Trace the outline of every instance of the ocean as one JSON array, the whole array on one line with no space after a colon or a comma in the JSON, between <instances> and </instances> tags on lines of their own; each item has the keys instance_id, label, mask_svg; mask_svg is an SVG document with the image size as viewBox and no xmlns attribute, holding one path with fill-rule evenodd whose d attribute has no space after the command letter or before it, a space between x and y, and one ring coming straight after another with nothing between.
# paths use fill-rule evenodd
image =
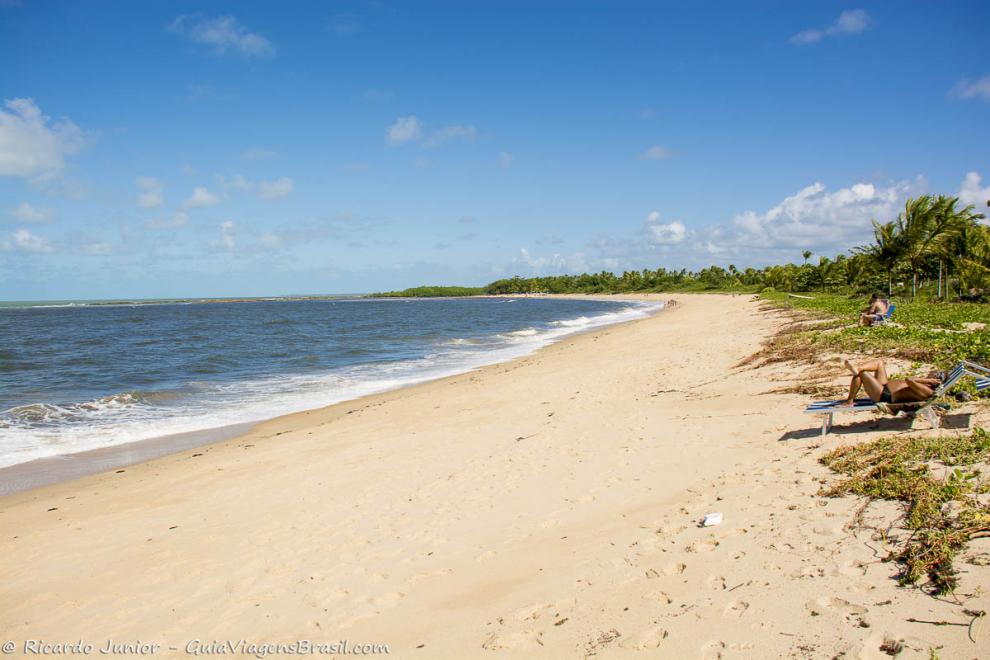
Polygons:
<instances>
[{"instance_id":1,"label":"ocean","mask_svg":"<svg viewBox=\"0 0 990 660\"><path fill-rule=\"evenodd\" d=\"M0 303L0 467L152 438L260 421L470 370L523 355L576 332L646 316L663 307L661 303L603 300L530 298L381 299L340 297L321 299L283 299L232 302Z\"/></svg>"}]
</instances>

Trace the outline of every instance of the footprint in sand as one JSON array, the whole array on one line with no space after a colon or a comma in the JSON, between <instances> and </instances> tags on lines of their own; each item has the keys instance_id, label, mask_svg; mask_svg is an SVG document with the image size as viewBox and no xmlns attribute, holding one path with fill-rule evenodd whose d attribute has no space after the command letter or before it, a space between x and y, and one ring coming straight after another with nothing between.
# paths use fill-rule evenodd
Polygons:
<instances>
[{"instance_id":1,"label":"footprint in sand","mask_svg":"<svg viewBox=\"0 0 990 660\"><path fill-rule=\"evenodd\" d=\"M706 553L714 551L720 544L719 541L712 539L708 539L693 543L686 548L686 551L696 553Z\"/></svg>"},{"instance_id":2,"label":"footprint in sand","mask_svg":"<svg viewBox=\"0 0 990 660\"><path fill-rule=\"evenodd\" d=\"M848 622L859 625L861 621L861 617L868 612L868 608L858 605L837 597L823 597L806 603L806 608L811 616L817 616L835 614L839 614Z\"/></svg>"},{"instance_id":3,"label":"footprint in sand","mask_svg":"<svg viewBox=\"0 0 990 660\"><path fill-rule=\"evenodd\" d=\"M631 649L649 649L658 648L668 634L666 630L660 627L651 627L641 631L641 632L625 638L619 643L620 647Z\"/></svg>"},{"instance_id":4,"label":"footprint in sand","mask_svg":"<svg viewBox=\"0 0 990 660\"><path fill-rule=\"evenodd\" d=\"M543 612L550 608L551 605L539 604L522 608L514 613L513 617L519 621L535 620L539 618Z\"/></svg>"},{"instance_id":5,"label":"footprint in sand","mask_svg":"<svg viewBox=\"0 0 990 660\"><path fill-rule=\"evenodd\" d=\"M663 605L670 605L673 601L667 593L659 590L654 590L643 595L643 599Z\"/></svg>"},{"instance_id":6,"label":"footprint in sand","mask_svg":"<svg viewBox=\"0 0 990 660\"><path fill-rule=\"evenodd\" d=\"M671 562L661 569L659 570L651 568L646 571L645 574L648 579L656 579L662 576L670 576L682 574L686 570L687 566L686 564L677 562Z\"/></svg>"},{"instance_id":7,"label":"footprint in sand","mask_svg":"<svg viewBox=\"0 0 990 660\"><path fill-rule=\"evenodd\" d=\"M723 651L725 648L725 643L719 640L714 640L708 642L701 647L701 656L703 660L721 660L723 657Z\"/></svg>"},{"instance_id":8,"label":"footprint in sand","mask_svg":"<svg viewBox=\"0 0 990 660\"><path fill-rule=\"evenodd\" d=\"M729 603L724 610L724 615L728 616L733 615L738 617L742 617L750 607L749 603L741 600L736 600Z\"/></svg>"},{"instance_id":9,"label":"footprint in sand","mask_svg":"<svg viewBox=\"0 0 990 660\"><path fill-rule=\"evenodd\" d=\"M715 590L724 590L727 588L725 578L721 576L712 576L707 579L707 583L709 587Z\"/></svg>"},{"instance_id":10,"label":"footprint in sand","mask_svg":"<svg viewBox=\"0 0 990 660\"><path fill-rule=\"evenodd\" d=\"M839 564L837 564L833 571L833 575L840 575L860 577L866 575L869 565L864 562L852 560L847 560Z\"/></svg>"},{"instance_id":11,"label":"footprint in sand","mask_svg":"<svg viewBox=\"0 0 990 660\"><path fill-rule=\"evenodd\" d=\"M793 577L802 578L813 578L824 577L825 571L821 567L809 566L803 569L794 575Z\"/></svg>"},{"instance_id":12,"label":"footprint in sand","mask_svg":"<svg viewBox=\"0 0 990 660\"><path fill-rule=\"evenodd\" d=\"M494 559L497 555L496 551L488 550L480 554L475 558L476 562L482 563Z\"/></svg>"},{"instance_id":13,"label":"footprint in sand","mask_svg":"<svg viewBox=\"0 0 990 660\"><path fill-rule=\"evenodd\" d=\"M520 631L522 632L499 634L494 632L484 640L481 645L485 650L495 651L503 649L535 648L543 646L542 637L542 632L536 631Z\"/></svg>"},{"instance_id":14,"label":"footprint in sand","mask_svg":"<svg viewBox=\"0 0 990 660\"><path fill-rule=\"evenodd\" d=\"M843 532L842 526L813 526L813 533L824 536L834 537L841 536Z\"/></svg>"}]
</instances>

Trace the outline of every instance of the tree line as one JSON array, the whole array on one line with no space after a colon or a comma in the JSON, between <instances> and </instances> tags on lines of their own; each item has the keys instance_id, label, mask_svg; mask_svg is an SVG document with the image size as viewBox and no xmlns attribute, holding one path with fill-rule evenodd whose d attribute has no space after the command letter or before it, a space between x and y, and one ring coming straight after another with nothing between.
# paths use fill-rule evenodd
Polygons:
<instances>
[{"instance_id":1,"label":"tree line","mask_svg":"<svg viewBox=\"0 0 990 660\"><path fill-rule=\"evenodd\" d=\"M873 221L873 241L831 258L821 255L816 263L810 263L813 252L802 252L803 262L740 270L734 264L724 268L715 265L696 271L659 269L624 272L620 275L605 271L589 274L500 279L483 288L486 294L565 293L609 293L688 290L772 289L791 291L886 291L888 295L903 292L915 297L923 293L934 299L979 299L990 286L990 229L979 221L985 218L971 206L961 206L958 198L944 195L925 195L907 201L903 211L893 220L886 222Z\"/></svg>"}]
</instances>

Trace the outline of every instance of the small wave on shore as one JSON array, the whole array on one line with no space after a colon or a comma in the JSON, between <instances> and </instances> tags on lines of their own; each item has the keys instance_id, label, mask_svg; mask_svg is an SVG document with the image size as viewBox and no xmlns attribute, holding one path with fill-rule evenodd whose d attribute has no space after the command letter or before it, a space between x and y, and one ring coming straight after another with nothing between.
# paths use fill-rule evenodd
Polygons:
<instances>
[{"instance_id":1,"label":"small wave on shore","mask_svg":"<svg viewBox=\"0 0 990 660\"><path fill-rule=\"evenodd\" d=\"M130 390L73 401L36 401L13 405L0 412L0 467L36 459L171 435L259 421L464 372L524 355L569 335L605 325L644 317L662 308L662 303L622 302L600 303L602 313L538 319L530 310L499 322L511 327L486 332L488 304L476 302L435 304L438 312L461 315L459 322L447 321L413 329L412 320L404 316L389 317L384 324L372 313L350 321L350 329L339 329L324 312L314 313L315 319L283 314L260 317L253 333L300 332L311 323L310 335L291 345L285 340L257 338L272 366L259 363L253 373L245 371L244 342L257 340L251 333L226 340L191 328L185 338L200 337L193 346L145 341L144 337L109 338L135 348L134 367L168 375L172 386ZM93 359L111 360L112 348L74 338L72 346L91 346L87 355L68 352L62 361L111 381L105 370L92 367ZM168 366L148 358L143 351L167 349L171 357L195 349L195 359ZM325 332L354 333L337 339L330 357L316 344ZM482 332L450 336L455 327L475 327ZM159 339L155 323L149 323L149 333ZM277 362L287 373L271 373ZM558 312L574 309L575 305L562 305ZM554 312L553 306L540 310L545 315ZM526 304L502 308L524 309ZM202 346L212 341L208 353Z\"/></svg>"}]
</instances>

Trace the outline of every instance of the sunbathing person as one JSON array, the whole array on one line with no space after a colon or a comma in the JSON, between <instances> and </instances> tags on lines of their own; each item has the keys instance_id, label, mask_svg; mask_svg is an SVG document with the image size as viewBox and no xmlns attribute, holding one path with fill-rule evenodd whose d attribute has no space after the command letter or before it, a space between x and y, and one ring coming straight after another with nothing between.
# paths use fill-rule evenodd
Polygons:
<instances>
[{"instance_id":1,"label":"sunbathing person","mask_svg":"<svg viewBox=\"0 0 990 660\"><path fill-rule=\"evenodd\" d=\"M934 389L944 381L934 372L923 378L911 377L901 380L889 380L883 360L874 360L857 366L846 360L844 364L853 375L847 399L841 406L852 406L861 387L875 403L909 403L927 401L934 393Z\"/></svg>"},{"instance_id":2,"label":"sunbathing person","mask_svg":"<svg viewBox=\"0 0 990 660\"><path fill-rule=\"evenodd\" d=\"M889 308L887 301L881 298L879 294L874 293L871 297L868 307L861 312L860 325L866 326L870 326L880 321L887 313Z\"/></svg>"}]
</instances>

